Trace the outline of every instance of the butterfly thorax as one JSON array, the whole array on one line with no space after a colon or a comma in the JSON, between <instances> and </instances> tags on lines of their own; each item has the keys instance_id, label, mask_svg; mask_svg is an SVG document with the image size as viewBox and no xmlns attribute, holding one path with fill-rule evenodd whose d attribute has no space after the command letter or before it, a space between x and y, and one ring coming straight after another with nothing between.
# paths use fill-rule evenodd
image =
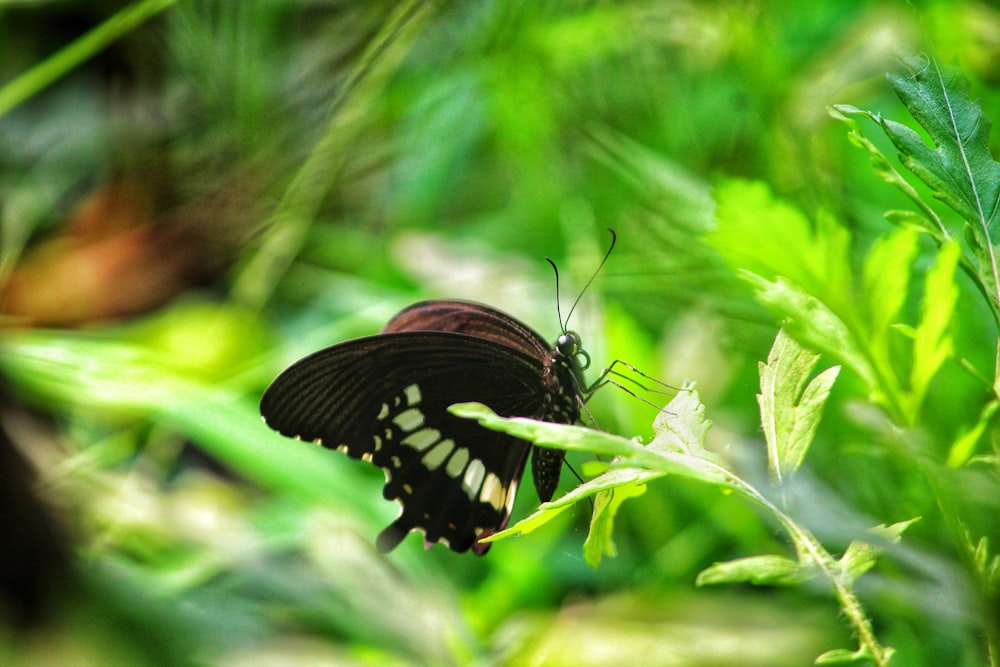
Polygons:
<instances>
[{"instance_id":1,"label":"butterfly thorax","mask_svg":"<svg viewBox=\"0 0 1000 667\"><path fill-rule=\"evenodd\" d=\"M581 393L584 385L582 357L587 359L581 347L580 337L574 331L562 334L545 360L543 376L547 399L541 419L557 423L572 424L579 420ZM545 502L551 499L558 483L565 452L536 446L532 451L532 467L534 483L540 499Z\"/></svg>"}]
</instances>

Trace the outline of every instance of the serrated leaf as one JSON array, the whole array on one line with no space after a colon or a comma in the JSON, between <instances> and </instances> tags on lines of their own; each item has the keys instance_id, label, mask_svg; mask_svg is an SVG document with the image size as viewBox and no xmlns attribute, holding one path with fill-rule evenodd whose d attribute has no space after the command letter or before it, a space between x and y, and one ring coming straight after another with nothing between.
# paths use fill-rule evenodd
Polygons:
<instances>
[{"instance_id":1,"label":"serrated leaf","mask_svg":"<svg viewBox=\"0 0 1000 667\"><path fill-rule=\"evenodd\" d=\"M978 105L968 98L967 84L958 74L944 69L932 58L906 57L903 61L906 74L891 73L887 76L897 94L911 114L926 131L936 146L932 150L911 128L889 121L883 121L883 126L890 139L902 153L901 158L905 165L934 191L935 196L945 202L971 223L991 228L987 237L993 242L997 241L996 228L990 223L994 220L1000 189L1000 164L993 160L989 145L991 124Z\"/></svg>"},{"instance_id":2,"label":"serrated leaf","mask_svg":"<svg viewBox=\"0 0 1000 667\"><path fill-rule=\"evenodd\" d=\"M947 239L949 235L938 216L923 200L915 189L891 164L886 156L869 140L865 137L853 116L863 116L881 125L881 116L850 105L834 105L828 110L831 117L844 123L849 128L848 137L851 142L868 153L874 171L884 181L899 190L919 208L923 215L910 211L891 211L884 214L888 220L898 226L912 225L927 232L940 241Z\"/></svg>"},{"instance_id":3,"label":"serrated leaf","mask_svg":"<svg viewBox=\"0 0 1000 667\"><path fill-rule=\"evenodd\" d=\"M839 371L837 366L827 369L810 381L808 380L820 356L803 347L781 329L778 334L765 363L759 363L760 392L757 396L767 448L769 469L774 479L780 482L799 468L811 443L822 416L824 405Z\"/></svg>"},{"instance_id":4,"label":"serrated leaf","mask_svg":"<svg viewBox=\"0 0 1000 667\"><path fill-rule=\"evenodd\" d=\"M651 451L663 453L680 452L688 454L704 454L711 456L703 447L711 422L705 418L705 406L701 403L699 394L695 389L693 383L684 383L678 393L657 416L653 424L655 434L654 439L647 447Z\"/></svg>"},{"instance_id":5,"label":"serrated leaf","mask_svg":"<svg viewBox=\"0 0 1000 667\"><path fill-rule=\"evenodd\" d=\"M829 355L858 374L868 390L871 400L887 408L894 418L900 414L899 397L902 390L885 345L879 344L873 348L869 331L869 314L864 302L857 298L850 259L851 234L828 215L818 214L814 228L800 211L774 197L766 187L759 184L735 181L722 184L717 191L717 229L707 239L754 289L758 300L783 320L783 326L799 340L819 352ZM868 276L877 285L897 284L908 266L905 253L892 270L869 268ZM898 311L897 295L876 297L875 307L883 314ZM910 242L910 232L900 232L896 246ZM882 259L886 258L889 248L879 253Z\"/></svg>"},{"instance_id":6,"label":"serrated leaf","mask_svg":"<svg viewBox=\"0 0 1000 667\"><path fill-rule=\"evenodd\" d=\"M678 474L717 484L726 484L730 474L718 457L704 449L703 445L710 423L704 417L704 407L693 384L687 383L664 409L653 424L657 432L653 441L647 447L631 440L593 429L518 417L507 418L499 416L488 407L477 403L454 404L448 410L458 416L477 420L481 425L492 430L501 431L546 447L571 451L582 451L617 457L609 471L588 484L622 470L634 469L641 473L666 474Z\"/></svg>"},{"instance_id":7,"label":"serrated leaf","mask_svg":"<svg viewBox=\"0 0 1000 667\"><path fill-rule=\"evenodd\" d=\"M643 485L666 474L632 466L615 468L581 484L557 499L541 504L538 510L515 524L486 538L482 538L482 542L491 542L515 535L527 534L548 523L566 509L593 495L632 485Z\"/></svg>"},{"instance_id":8,"label":"serrated leaf","mask_svg":"<svg viewBox=\"0 0 1000 667\"><path fill-rule=\"evenodd\" d=\"M612 519L619 503L638 494L636 490L651 481L667 474L675 474L732 488L732 475L715 456L702 448L710 423L704 419L704 408L692 384L687 383L656 420L657 437L646 447L633 441L592 429L521 418L502 418L482 404L471 403L454 405L448 409L459 416L476 419L485 427L505 432L547 447L584 451L615 456L615 460L604 473L582 484L558 499L542 504L536 512L514 525L483 540L491 542L513 535L528 533L547 523L568 507L594 494L614 491L617 499L612 512L601 519L605 524L597 524L598 530L606 530L607 539L601 535L594 536L591 548L606 554ZM600 557L591 552L588 561L599 562Z\"/></svg>"},{"instance_id":9,"label":"serrated leaf","mask_svg":"<svg viewBox=\"0 0 1000 667\"><path fill-rule=\"evenodd\" d=\"M998 278L997 245L1000 233L996 219L1000 194L1000 164L993 159L989 144L991 124L978 103L970 100L967 93L967 82L954 72L943 69L934 58L904 58L905 74L891 73L888 77L899 97L916 120L927 132L935 147L928 147L916 132L902 124L878 118L883 130L900 152L900 161L931 188L934 196L956 211L966 221L965 236L979 263L979 277L995 315L1000 307L1000 282Z\"/></svg>"},{"instance_id":10,"label":"serrated leaf","mask_svg":"<svg viewBox=\"0 0 1000 667\"><path fill-rule=\"evenodd\" d=\"M482 543L490 543L510 537L528 534L548 523L570 507L573 503L542 503L539 509L512 526L480 539Z\"/></svg>"},{"instance_id":11,"label":"serrated leaf","mask_svg":"<svg viewBox=\"0 0 1000 667\"><path fill-rule=\"evenodd\" d=\"M862 540L855 540L850 543L839 562L843 571L849 582L855 580L873 567L884 552L884 548ZM920 520L920 516L909 520L889 525L880 525L870 529L870 532L885 542L892 543L898 542L904 531L914 523Z\"/></svg>"},{"instance_id":12,"label":"serrated leaf","mask_svg":"<svg viewBox=\"0 0 1000 667\"><path fill-rule=\"evenodd\" d=\"M880 524L870 529L871 533L888 542L895 543L899 541L903 533L911 526L922 519L918 516L911 519L891 524Z\"/></svg>"},{"instance_id":13,"label":"serrated leaf","mask_svg":"<svg viewBox=\"0 0 1000 667\"><path fill-rule=\"evenodd\" d=\"M853 540L848 546L840 560L841 566L847 581L852 582L872 568L877 562L882 553L882 550L863 540Z\"/></svg>"},{"instance_id":14,"label":"serrated leaf","mask_svg":"<svg viewBox=\"0 0 1000 667\"><path fill-rule=\"evenodd\" d=\"M776 555L759 555L714 564L699 573L696 579L696 585L700 586L727 583L751 583L757 585L797 585L811 578L815 573L803 567L796 560Z\"/></svg>"}]
</instances>

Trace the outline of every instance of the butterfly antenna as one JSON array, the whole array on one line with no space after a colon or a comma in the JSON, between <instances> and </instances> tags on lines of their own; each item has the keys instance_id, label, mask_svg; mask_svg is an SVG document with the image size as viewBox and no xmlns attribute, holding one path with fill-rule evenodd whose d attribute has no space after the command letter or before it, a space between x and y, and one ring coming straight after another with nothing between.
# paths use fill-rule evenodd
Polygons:
<instances>
[{"instance_id":1,"label":"butterfly antenna","mask_svg":"<svg viewBox=\"0 0 1000 667\"><path fill-rule=\"evenodd\" d=\"M553 268L555 276L556 296L557 312L557 316L559 320L561 331L562 333L566 333L566 328L563 320L561 314L559 278L558 268L554 261L550 257L545 257L545 259Z\"/></svg>"},{"instance_id":2,"label":"butterfly antenna","mask_svg":"<svg viewBox=\"0 0 1000 667\"><path fill-rule=\"evenodd\" d=\"M610 232L612 238L611 243L599 265L585 285L574 302L568 314L565 322L568 324L568 322L577 305L586 291L599 273L611 254L616 244L617 236L614 230L610 227L606 229ZM564 324L563 331L565 332L566 329Z\"/></svg>"}]
</instances>

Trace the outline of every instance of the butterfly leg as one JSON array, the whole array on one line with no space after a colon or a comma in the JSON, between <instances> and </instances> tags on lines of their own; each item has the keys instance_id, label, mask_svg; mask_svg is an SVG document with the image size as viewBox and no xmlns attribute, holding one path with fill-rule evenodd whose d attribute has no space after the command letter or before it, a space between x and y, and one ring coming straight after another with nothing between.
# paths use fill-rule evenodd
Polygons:
<instances>
[{"instance_id":1,"label":"butterfly leg","mask_svg":"<svg viewBox=\"0 0 1000 667\"><path fill-rule=\"evenodd\" d=\"M605 385L611 384L632 396L662 411L662 407L639 395L612 377L619 378L623 381L630 382L640 390L645 392L663 394L679 391L679 389L650 376L624 361L617 359L610 364L589 387L582 390L584 401L588 401L597 390ZM630 376L615 370L616 365L623 366L642 377L658 384L670 391L648 387Z\"/></svg>"}]
</instances>

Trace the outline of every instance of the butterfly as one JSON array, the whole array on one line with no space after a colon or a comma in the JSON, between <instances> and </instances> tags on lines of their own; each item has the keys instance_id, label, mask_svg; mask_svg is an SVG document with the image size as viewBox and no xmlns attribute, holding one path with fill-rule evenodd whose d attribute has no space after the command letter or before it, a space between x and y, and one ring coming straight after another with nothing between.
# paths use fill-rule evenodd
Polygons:
<instances>
[{"instance_id":1,"label":"butterfly","mask_svg":"<svg viewBox=\"0 0 1000 667\"><path fill-rule=\"evenodd\" d=\"M314 442L381 467L386 474L383 496L402 505L399 517L379 534L375 546L384 553L393 550L411 530L423 532L426 545L441 542L457 552L487 553L490 545L479 540L506 527L530 450L534 482L540 501L550 500L558 484L564 451L543 448L452 415L446 408L455 403L481 402L503 416L519 416L566 424L578 421L585 387L583 371L590 362L576 333L564 330L553 347L524 323L487 305L457 300L433 300L416 303L394 316L381 333L328 347L299 360L280 374L261 396L260 411L268 426L287 436Z\"/></svg>"}]
</instances>

